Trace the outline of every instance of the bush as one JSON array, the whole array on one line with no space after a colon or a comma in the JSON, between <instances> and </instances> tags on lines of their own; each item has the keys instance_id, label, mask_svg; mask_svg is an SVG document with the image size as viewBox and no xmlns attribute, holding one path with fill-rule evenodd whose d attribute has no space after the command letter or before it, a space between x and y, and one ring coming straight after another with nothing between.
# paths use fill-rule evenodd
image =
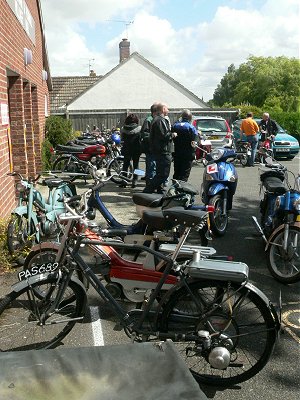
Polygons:
<instances>
[{"instance_id":1,"label":"bush","mask_svg":"<svg viewBox=\"0 0 300 400\"><path fill-rule=\"evenodd\" d=\"M65 144L69 141L73 139L74 137L71 121L58 116L49 116L46 120L46 128L45 126L46 132L45 139L47 139L54 147L59 144Z\"/></svg>"},{"instance_id":2,"label":"bush","mask_svg":"<svg viewBox=\"0 0 300 400\"><path fill-rule=\"evenodd\" d=\"M0 219L0 274L11 269L11 258L8 251L7 246L7 230L8 220L4 219Z\"/></svg>"},{"instance_id":3,"label":"bush","mask_svg":"<svg viewBox=\"0 0 300 400\"><path fill-rule=\"evenodd\" d=\"M53 147L49 140L47 139L45 139L42 143L42 159L43 169L46 170L51 170L52 166L52 160L53 154L51 150Z\"/></svg>"}]
</instances>

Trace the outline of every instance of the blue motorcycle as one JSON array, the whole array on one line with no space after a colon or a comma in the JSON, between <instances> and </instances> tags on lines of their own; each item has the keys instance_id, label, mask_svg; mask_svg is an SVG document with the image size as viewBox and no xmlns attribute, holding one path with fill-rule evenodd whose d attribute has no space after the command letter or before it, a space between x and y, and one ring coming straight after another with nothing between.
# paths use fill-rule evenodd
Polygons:
<instances>
[{"instance_id":1,"label":"blue motorcycle","mask_svg":"<svg viewBox=\"0 0 300 400\"><path fill-rule=\"evenodd\" d=\"M228 213L232 208L233 197L236 190L238 179L238 175L233 162L236 157L236 153L234 149L224 147L222 148L217 148L207 155L204 161L205 167L203 177L203 181L201 186L202 200L204 204L214 206L215 211L210 214L210 227L212 232L217 236L223 236L227 230L228 224Z\"/></svg>"},{"instance_id":2,"label":"blue motorcycle","mask_svg":"<svg viewBox=\"0 0 300 400\"><path fill-rule=\"evenodd\" d=\"M268 269L273 277L280 282L289 284L294 283L300 280L300 175L294 178L295 184L291 185L288 178L288 171L284 166L279 163L269 159L265 164L261 164L259 168L261 184L261 188L264 194L263 198L260 203L261 220L261 224L259 224L256 217L252 217L256 228L266 244L265 249L267 256Z\"/></svg>"}]
</instances>

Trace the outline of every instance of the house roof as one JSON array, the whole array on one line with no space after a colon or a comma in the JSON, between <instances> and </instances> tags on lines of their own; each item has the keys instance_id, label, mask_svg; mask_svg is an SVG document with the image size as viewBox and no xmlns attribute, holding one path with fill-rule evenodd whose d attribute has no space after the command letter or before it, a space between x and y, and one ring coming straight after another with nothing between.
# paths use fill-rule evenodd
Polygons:
<instances>
[{"instance_id":1,"label":"house roof","mask_svg":"<svg viewBox=\"0 0 300 400\"><path fill-rule=\"evenodd\" d=\"M51 111L60 110L65 110L68 103L77 96L90 87L102 77L100 76L66 76L62 77L52 77L52 83L53 89L50 95L50 103Z\"/></svg>"},{"instance_id":2,"label":"house roof","mask_svg":"<svg viewBox=\"0 0 300 400\"><path fill-rule=\"evenodd\" d=\"M167 104L171 108L205 108L209 106L206 103L178 82L165 73L135 51L129 58L119 64L105 75L98 80L94 85L87 88L70 101L67 107L68 111L107 110L116 110L148 109L153 102L157 101L161 101Z\"/></svg>"}]
</instances>

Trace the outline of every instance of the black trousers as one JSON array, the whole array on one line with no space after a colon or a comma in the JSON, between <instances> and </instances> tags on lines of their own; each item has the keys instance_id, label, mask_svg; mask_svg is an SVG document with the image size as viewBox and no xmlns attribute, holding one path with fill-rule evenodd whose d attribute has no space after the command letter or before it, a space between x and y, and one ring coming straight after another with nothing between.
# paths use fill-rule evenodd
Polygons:
<instances>
[{"instance_id":1,"label":"black trousers","mask_svg":"<svg viewBox=\"0 0 300 400\"><path fill-rule=\"evenodd\" d=\"M127 172L129 168L131 159L133 162L133 168L134 170L139 168L139 162L140 154L138 153L135 153L131 154L125 154L124 157L123 170ZM137 180L137 176L134 175L133 178L134 182L135 181Z\"/></svg>"},{"instance_id":2,"label":"black trousers","mask_svg":"<svg viewBox=\"0 0 300 400\"><path fill-rule=\"evenodd\" d=\"M193 160L192 158L188 158L180 156L176 156L176 153L174 156L174 170L173 179L181 180L184 181L188 181L189 176L191 171Z\"/></svg>"},{"instance_id":3,"label":"black trousers","mask_svg":"<svg viewBox=\"0 0 300 400\"><path fill-rule=\"evenodd\" d=\"M161 155L154 155L154 157L156 164L156 173L152 180L150 181L149 186L146 186L145 191L146 192L152 193L156 191L158 192L156 193L162 193L164 188L164 184L168 178L170 173L172 158L171 154L165 154Z\"/></svg>"}]
</instances>

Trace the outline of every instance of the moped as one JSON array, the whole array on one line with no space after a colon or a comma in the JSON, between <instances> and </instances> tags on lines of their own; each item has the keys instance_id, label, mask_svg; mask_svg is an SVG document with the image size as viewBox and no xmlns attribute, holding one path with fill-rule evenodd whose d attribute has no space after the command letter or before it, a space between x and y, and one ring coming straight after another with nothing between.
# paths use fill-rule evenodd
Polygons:
<instances>
[{"instance_id":1,"label":"moped","mask_svg":"<svg viewBox=\"0 0 300 400\"><path fill-rule=\"evenodd\" d=\"M24 256L30 249L34 243L38 243L42 240L52 237L58 234L57 216L65 211L63 200L63 195L70 197L77 193L75 186L72 182L76 179L76 176L65 178L52 177L43 180L42 184L48 187L48 199L44 198L40 191L36 188L36 184L40 177L26 179L20 173L14 172L7 175L17 177L21 180L15 185L19 195L17 207L11 213L11 218L8 225L7 234L7 244L10 254L14 256L15 261L21 265L24 261Z\"/></svg>"},{"instance_id":2,"label":"moped","mask_svg":"<svg viewBox=\"0 0 300 400\"><path fill-rule=\"evenodd\" d=\"M288 171L284 166L268 157L265 164L260 164L259 169L261 185L261 189L264 193L263 198L260 203L261 225L254 215L252 219L257 230L266 244L265 249L267 256L268 269L274 278L279 281L287 284L296 282L300 280L300 173L295 179L294 185L290 184L288 178Z\"/></svg>"},{"instance_id":3,"label":"moped","mask_svg":"<svg viewBox=\"0 0 300 400\"><path fill-rule=\"evenodd\" d=\"M203 177L203 181L201 186L202 200L205 205L213 205L215 210L210 216L211 231L217 236L223 236L227 230L228 222L228 213L232 208L233 197L236 190L238 179L238 175L233 162L236 157L236 153L234 149L225 147L214 149L211 153L206 155L206 160L203 161L205 166Z\"/></svg>"}]
</instances>

